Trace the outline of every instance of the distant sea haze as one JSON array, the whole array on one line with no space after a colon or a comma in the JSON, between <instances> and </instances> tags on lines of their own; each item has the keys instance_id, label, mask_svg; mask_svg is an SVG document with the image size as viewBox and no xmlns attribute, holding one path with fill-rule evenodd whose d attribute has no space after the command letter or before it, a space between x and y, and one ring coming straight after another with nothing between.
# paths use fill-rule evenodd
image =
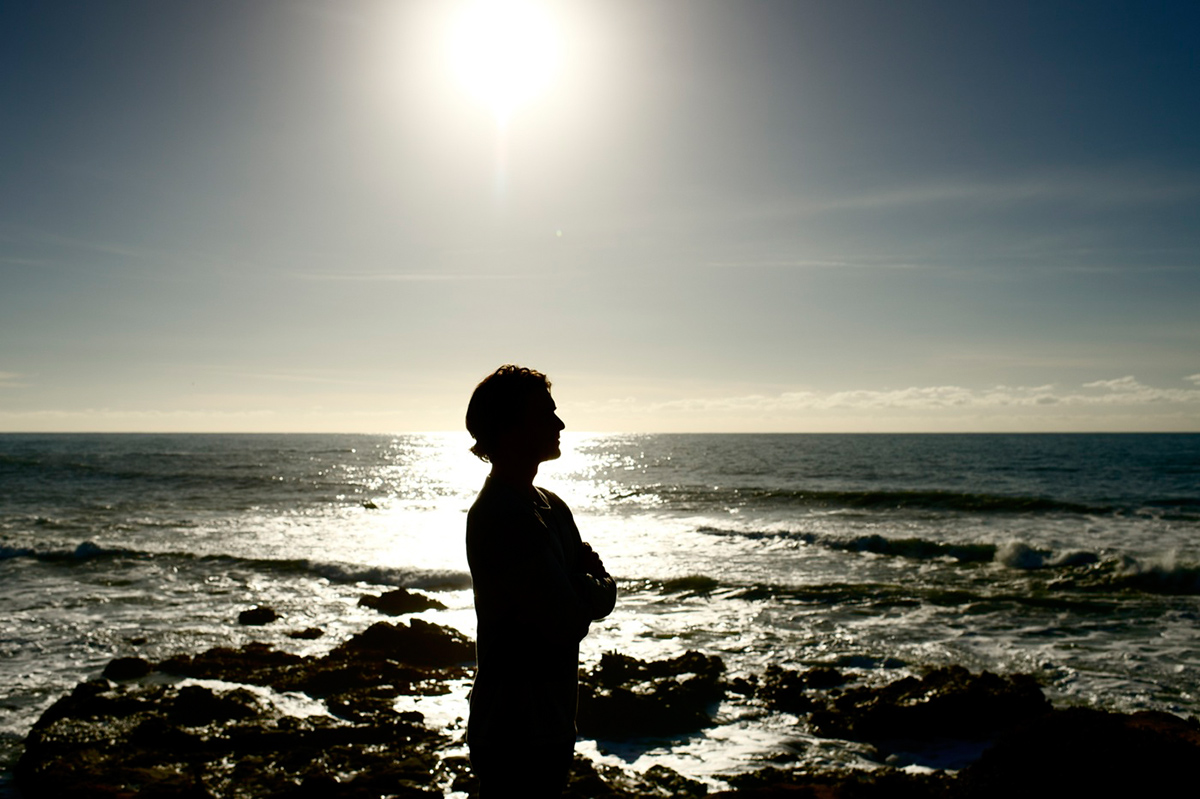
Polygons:
<instances>
[{"instance_id":1,"label":"distant sea haze","mask_svg":"<svg viewBox=\"0 0 1200 799\"><path fill-rule=\"evenodd\" d=\"M538 482L562 495L622 588L618 609L585 640L585 664L611 649L642 658L669 658L690 648L722 656L731 672L830 665L886 679L940 663L1037 675L1052 700L1117 710L1156 709L1187 715L1200 710L1200 435L564 435L563 458L544 465ZM10 769L29 726L50 703L118 655L158 658L257 639L300 653L329 648L375 619L357 598L395 586L423 589L449 607L428 617L474 636L469 577L463 550L464 514L486 473L461 435L58 435L0 434L0 614L5 620L0 659L0 768ZM657 761L698 777L735 767L734 755L782 733L763 720L688 740L686 753L672 745L640 756L640 769ZM251 630L235 624L239 610L262 604L278 610L281 623ZM326 630L322 640L296 641L286 631L314 627ZM459 713L463 697L446 697L446 713ZM821 747L822 757L856 758Z\"/></svg>"}]
</instances>

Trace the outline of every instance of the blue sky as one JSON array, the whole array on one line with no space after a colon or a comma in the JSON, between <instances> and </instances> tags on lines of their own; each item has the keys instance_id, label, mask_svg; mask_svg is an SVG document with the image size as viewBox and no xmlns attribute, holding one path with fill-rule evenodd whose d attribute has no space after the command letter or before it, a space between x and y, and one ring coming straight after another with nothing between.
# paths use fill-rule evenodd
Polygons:
<instances>
[{"instance_id":1,"label":"blue sky","mask_svg":"<svg viewBox=\"0 0 1200 799\"><path fill-rule=\"evenodd\" d=\"M492 110L455 80L446 45L463 2L22 2L0 9L0 430L275 430L386 431L458 429L471 386L500 362L518 362L548 371L569 428L619 431L1200 430L1200 6L1189 2L698 2L694 0L567 0L539 4L561 53L544 89L500 126Z\"/></svg>"}]
</instances>

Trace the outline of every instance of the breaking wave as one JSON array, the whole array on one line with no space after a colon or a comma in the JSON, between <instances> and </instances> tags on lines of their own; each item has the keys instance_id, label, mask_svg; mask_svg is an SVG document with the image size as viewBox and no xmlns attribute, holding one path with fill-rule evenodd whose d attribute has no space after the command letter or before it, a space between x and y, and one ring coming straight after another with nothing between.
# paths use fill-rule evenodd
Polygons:
<instances>
[{"instance_id":1,"label":"breaking wave","mask_svg":"<svg viewBox=\"0 0 1200 799\"><path fill-rule=\"evenodd\" d=\"M186 564L218 567L224 571L240 568L282 575L307 575L341 583L365 582L380 585L431 590L461 590L471 587L470 575L461 571L378 566L306 559L286 559L252 558L218 554L199 555L191 553L168 552L164 553L117 547L106 547L86 540L73 548L47 549L13 546L0 546L0 561L23 558L28 558L43 562L70 566L87 562L125 560L155 560L176 561Z\"/></svg>"},{"instance_id":2,"label":"breaking wave","mask_svg":"<svg viewBox=\"0 0 1200 799\"><path fill-rule=\"evenodd\" d=\"M746 488L715 488L711 486L662 486L643 490L634 494L656 493L670 504L688 506L708 502L730 505L752 505L756 506L787 505L817 508L863 510L894 510L898 509L1006 514L1040 513L1107 514L1120 509L1107 505L1091 505L1059 500L1041 496L1021 496L968 493L940 490L819 491Z\"/></svg>"},{"instance_id":3,"label":"breaking wave","mask_svg":"<svg viewBox=\"0 0 1200 799\"><path fill-rule=\"evenodd\" d=\"M919 538L889 538L876 534L846 537L799 531L741 531L701 526L697 531L710 535L759 539L782 539L825 548L832 551L865 553L917 560L942 560L958 564L996 564L1017 572L1052 572L1051 587L1064 590L1119 591L1130 590L1155 594L1200 595L1200 564L1182 560L1174 552L1154 558L1139 559L1126 555L1106 556L1083 550L1054 551L1036 548L1022 542L954 544ZM677 587L664 585L665 591L697 590L688 583ZM694 581L711 578L692 577L683 579Z\"/></svg>"}]
</instances>

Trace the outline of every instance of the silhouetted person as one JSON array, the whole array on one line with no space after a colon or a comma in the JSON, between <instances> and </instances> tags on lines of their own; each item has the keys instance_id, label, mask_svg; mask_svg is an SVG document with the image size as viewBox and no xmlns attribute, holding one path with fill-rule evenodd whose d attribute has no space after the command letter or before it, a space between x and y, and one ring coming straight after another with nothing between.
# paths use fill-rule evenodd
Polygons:
<instances>
[{"instance_id":1,"label":"silhouetted person","mask_svg":"<svg viewBox=\"0 0 1200 799\"><path fill-rule=\"evenodd\" d=\"M473 581L477 621L477 673L471 695L468 737L472 766L481 780L481 797L560 797L566 782L574 751L579 641L586 635L591 621L606 616L615 607L616 585L593 550L582 541L569 509L557 495L532 485L540 463L560 457L559 434L564 427L549 391L550 383L541 372L505 364L482 381L474 391L465 418L475 442L472 452L493 466L467 518L467 554Z\"/></svg>"}]
</instances>

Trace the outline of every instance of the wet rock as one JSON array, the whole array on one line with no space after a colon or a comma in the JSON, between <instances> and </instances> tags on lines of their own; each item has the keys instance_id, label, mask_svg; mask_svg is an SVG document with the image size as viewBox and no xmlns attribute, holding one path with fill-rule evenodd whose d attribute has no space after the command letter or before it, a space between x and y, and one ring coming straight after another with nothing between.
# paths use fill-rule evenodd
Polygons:
<instances>
[{"instance_id":1,"label":"wet rock","mask_svg":"<svg viewBox=\"0 0 1200 799\"><path fill-rule=\"evenodd\" d=\"M730 693L736 694L747 697L752 697L756 695L759 689L759 681L757 677L753 675L746 676L738 676L728 681L726 685L726 690Z\"/></svg>"},{"instance_id":2,"label":"wet rock","mask_svg":"<svg viewBox=\"0 0 1200 799\"><path fill-rule=\"evenodd\" d=\"M440 693L470 673L460 664L473 653L470 640L451 629L414 620L411 625L376 624L322 657L299 657L259 643L172 658L158 665L179 675L303 692L324 702L332 716L283 716L260 690L98 680L82 683L49 708L33 728L16 769L18 787L29 797L326 797L433 797L450 790L476 795L478 786L458 741L424 727L420 712L395 713L394 698L400 693ZM1088 795L1172 795L1200 762L1200 723L1160 713L1117 714L1081 709L1046 712L1048 706L1031 678L975 674L956 666L875 688L852 688L830 696L821 692L843 675L829 668L802 672L771 668L760 678L742 679L742 693L770 704L819 699L810 720L821 733L866 741L881 749L886 738L949 738L993 732L1016 719L1016 724L957 778L943 773L911 774L885 767L864 771L769 768L728 778L731 788L714 796L849 799L954 799ZM610 652L582 681L579 726L584 735L614 738L685 734L712 725L711 710L728 691L721 659L690 652L673 659L648 662ZM707 787L660 765L640 774L576 757L565 797L699 799Z\"/></svg>"},{"instance_id":3,"label":"wet rock","mask_svg":"<svg viewBox=\"0 0 1200 799\"><path fill-rule=\"evenodd\" d=\"M644 773L643 778L645 782L657 789L657 793L664 797L683 799L698 799L708 794L708 788L705 784L686 777L671 769L661 765L656 765L651 767Z\"/></svg>"},{"instance_id":4,"label":"wet rock","mask_svg":"<svg viewBox=\"0 0 1200 799\"><path fill-rule=\"evenodd\" d=\"M818 701L811 692L814 689L826 689L842 685L848 680L841 672L831 667L817 667L802 673L772 665L767 667L762 683L756 694L770 709L797 714L806 714L818 706Z\"/></svg>"},{"instance_id":5,"label":"wet rock","mask_svg":"<svg viewBox=\"0 0 1200 799\"><path fill-rule=\"evenodd\" d=\"M567 786L563 794L563 799L623 799L637 795L626 788L619 787L603 777L591 761L576 754L569 774Z\"/></svg>"},{"instance_id":6,"label":"wet rock","mask_svg":"<svg viewBox=\"0 0 1200 799\"><path fill-rule=\"evenodd\" d=\"M725 697L725 686L721 678L725 667L720 658L690 651L670 660L647 662L615 653L606 653L595 670L584 676L580 686L577 725L582 736L598 738L619 738L683 734L712 725L711 709Z\"/></svg>"},{"instance_id":7,"label":"wet rock","mask_svg":"<svg viewBox=\"0 0 1200 799\"><path fill-rule=\"evenodd\" d=\"M887 768L868 771L836 769L818 773L804 770L786 770L770 767L759 771L728 778L733 790L719 792L709 795L714 799L960 799L953 777L944 773L912 774Z\"/></svg>"},{"instance_id":8,"label":"wet rock","mask_svg":"<svg viewBox=\"0 0 1200 799\"><path fill-rule=\"evenodd\" d=\"M400 588L380 595L367 595L360 598L358 604L362 606L369 607L387 615L394 616L423 611L429 609L445 609L446 605L419 592L412 592Z\"/></svg>"},{"instance_id":9,"label":"wet rock","mask_svg":"<svg viewBox=\"0 0 1200 799\"><path fill-rule=\"evenodd\" d=\"M183 726L203 726L219 721L228 721L251 717L259 714L259 703L253 694L243 689L217 694L207 688L193 685L180 688L168 708L167 717L171 722Z\"/></svg>"},{"instance_id":10,"label":"wet rock","mask_svg":"<svg viewBox=\"0 0 1200 799\"><path fill-rule=\"evenodd\" d=\"M863 687L850 689L833 698L825 708L812 712L811 725L822 736L874 742L890 739L984 738L1045 713L1051 708L1034 679L1027 675L998 676L987 671L975 676L960 665L935 669L921 679L910 677L879 687Z\"/></svg>"},{"instance_id":11,"label":"wet rock","mask_svg":"<svg viewBox=\"0 0 1200 799\"><path fill-rule=\"evenodd\" d=\"M289 638L301 640L313 640L318 639L324 636L324 631L319 628L314 627L310 627L302 630L289 631L287 634Z\"/></svg>"},{"instance_id":12,"label":"wet rock","mask_svg":"<svg viewBox=\"0 0 1200 799\"><path fill-rule=\"evenodd\" d=\"M842 685L850 680L836 668L824 666L812 668L803 674L805 684L810 688L819 689L826 689Z\"/></svg>"},{"instance_id":13,"label":"wet rock","mask_svg":"<svg viewBox=\"0 0 1200 799\"><path fill-rule=\"evenodd\" d=\"M15 772L25 795L62 797L145 796L198 797L221 796L264 797L299 795L322 788L324 796L441 796L436 784L437 751L448 743L444 737L392 712L380 712L359 723L324 717L284 717L244 688L220 692L198 686L118 685L98 681L83 684L61 700L35 724Z\"/></svg>"},{"instance_id":14,"label":"wet rock","mask_svg":"<svg viewBox=\"0 0 1200 799\"><path fill-rule=\"evenodd\" d=\"M217 647L194 656L181 655L170 658L157 664L156 669L165 673L199 679L217 679L229 682L268 686L278 684L284 675L301 668L306 660L297 655L276 650L268 645L260 643L250 643L239 649Z\"/></svg>"},{"instance_id":15,"label":"wet rock","mask_svg":"<svg viewBox=\"0 0 1200 799\"><path fill-rule=\"evenodd\" d=\"M445 693L440 680L459 675L451 671L407 666L376 653L356 659L342 651L320 659L307 662L303 668L282 675L274 686L279 690L292 690L301 691L315 697L328 697L366 690L378 692L386 691L390 696Z\"/></svg>"},{"instance_id":16,"label":"wet rock","mask_svg":"<svg viewBox=\"0 0 1200 799\"><path fill-rule=\"evenodd\" d=\"M148 675L152 669L151 664L146 660L140 657L122 657L114 659L107 664L102 674L106 679L117 681L135 680Z\"/></svg>"},{"instance_id":17,"label":"wet rock","mask_svg":"<svg viewBox=\"0 0 1200 799\"><path fill-rule=\"evenodd\" d=\"M412 694L430 695L444 693L446 680L465 676L467 672L459 664L473 659L474 649L472 641L453 629L415 619L410 626L378 623L339 646L323 657L304 657L276 650L266 644L252 643L238 649L219 647L194 656L176 656L157 664L159 670L173 675L270 687L280 691L301 691L318 698L370 689L388 691L389 695Z\"/></svg>"},{"instance_id":18,"label":"wet rock","mask_svg":"<svg viewBox=\"0 0 1200 799\"><path fill-rule=\"evenodd\" d=\"M451 775L450 790L454 792L466 793L473 797L478 795L479 787L479 781L471 768L469 758L465 756L453 756L443 760L443 766Z\"/></svg>"},{"instance_id":19,"label":"wet rock","mask_svg":"<svg viewBox=\"0 0 1200 799\"><path fill-rule=\"evenodd\" d=\"M145 707L145 701L139 697L128 693L121 687L116 688L104 678L80 683L67 695L59 699L44 712L38 721L38 725L51 724L66 718L93 719L113 715L129 715L142 711Z\"/></svg>"},{"instance_id":20,"label":"wet rock","mask_svg":"<svg viewBox=\"0 0 1200 799\"><path fill-rule=\"evenodd\" d=\"M257 606L253 608L241 611L238 616L238 624L246 626L260 626L268 624L280 618L279 614L272 608L264 606Z\"/></svg>"},{"instance_id":21,"label":"wet rock","mask_svg":"<svg viewBox=\"0 0 1200 799\"><path fill-rule=\"evenodd\" d=\"M326 705L332 714L341 718L356 721L366 721L392 711L396 693L392 685L375 685L330 695L325 698ZM419 712L414 719L419 722L423 720Z\"/></svg>"},{"instance_id":22,"label":"wet rock","mask_svg":"<svg viewBox=\"0 0 1200 799\"><path fill-rule=\"evenodd\" d=\"M602 797L606 799L698 799L707 795L708 787L704 784L690 779L662 765L654 765L644 773L629 772L609 765L597 765L581 755L576 754L573 762L564 796L568 799L590 799Z\"/></svg>"},{"instance_id":23,"label":"wet rock","mask_svg":"<svg viewBox=\"0 0 1200 799\"><path fill-rule=\"evenodd\" d=\"M766 668L762 683L758 688L757 695L770 709L787 713L806 714L817 706L816 701L808 693L804 678L799 672L771 665Z\"/></svg>"},{"instance_id":24,"label":"wet rock","mask_svg":"<svg viewBox=\"0 0 1200 799\"><path fill-rule=\"evenodd\" d=\"M963 795L988 799L995 797L1130 796L1172 796L1187 792L1182 786L1195 784L1195 765L1200 762L1200 725L1194 717L1187 721L1166 713L1142 712L1129 715L1084 708L1055 710L1007 732L976 762L959 773Z\"/></svg>"},{"instance_id":25,"label":"wet rock","mask_svg":"<svg viewBox=\"0 0 1200 799\"><path fill-rule=\"evenodd\" d=\"M378 622L335 649L331 655L339 657L364 653L382 654L399 662L424 666L447 666L474 661L474 646L471 640L454 629L413 618L409 626Z\"/></svg>"}]
</instances>

